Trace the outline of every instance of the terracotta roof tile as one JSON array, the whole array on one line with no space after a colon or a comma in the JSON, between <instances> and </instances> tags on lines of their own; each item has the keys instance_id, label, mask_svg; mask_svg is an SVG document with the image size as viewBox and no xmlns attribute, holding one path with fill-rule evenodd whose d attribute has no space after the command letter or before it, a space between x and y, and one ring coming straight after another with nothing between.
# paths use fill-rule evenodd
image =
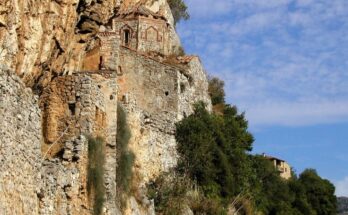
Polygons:
<instances>
[{"instance_id":1,"label":"terracotta roof tile","mask_svg":"<svg viewBox=\"0 0 348 215\"><path fill-rule=\"evenodd\" d=\"M191 55L187 55L189 56L181 56L177 57L177 60L180 62L178 63L186 64L192 61L192 59L193 59L197 56Z\"/></svg>"},{"instance_id":2,"label":"terracotta roof tile","mask_svg":"<svg viewBox=\"0 0 348 215\"><path fill-rule=\"evenodd\" d=\"M126 8L122 8L119 12L119 15L123 16L125 18L131 16L136 16L140 15L147 16L152 16L156 18L160 18L166 20L164 16L158 14L153 12L147 8L143 5L143 2L139 2L139 3L133 6L130 6Z\"/></svg>"}]
</instances>

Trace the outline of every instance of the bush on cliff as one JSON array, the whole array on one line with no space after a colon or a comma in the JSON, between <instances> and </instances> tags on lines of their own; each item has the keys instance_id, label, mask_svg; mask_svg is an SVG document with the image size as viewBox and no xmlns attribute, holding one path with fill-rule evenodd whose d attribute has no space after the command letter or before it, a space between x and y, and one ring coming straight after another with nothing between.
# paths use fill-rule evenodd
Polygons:
<instances>
[{"instance_id":1,"label":"bush on cliff","mask_svg":"<svg viewBox=\"0 0 348 215\"><path fill-rule=\"evenodd\" d=\"M133 174L132 169L134 161L134 154L129 150L128 145L131 134L130 130L127 124L126 114L122 106L118 103L117 114L117 134L116 138L117 146L117 163L116 180L117 184L118 192L117 192L120 198L122 204L124 204L123 199L124 199L123 195L129 195Z\"/></svg>"},{"instance_id":2,"label":"bush on cliff","mask_svg":"<svg viewBox=\"0 0 348 215\"><path fill-rule=\"evenodd\" d=\"M196 181L204 196L211 201L217 203L222 202L221 208L226 208L239 196L249 196L235 205L236 208L240 207L244 214L252 214L245 211L257 211L262 214L307 215L314 215L318 214L327 215L336 214L336 199L333 184L317 175L316 171L310 169L303 172L298 179L294 176L289 180L281 178L273 163L261 156L248 154L252 147L253 137L247 130L247 122L242 114L238 114L237 109L228 105L224 108L223 115L206 112L204 104L200 103L195 106L195 112L190 116L177 123L177 149L180 156L177 169L178 174L187 174L190 180ZM246 207L254 207L250 210Z\"/></svg>"},{"instance_id":3,"label":"bush on cliff","mask_svg":"<svg viewBox=\"0 0 348 215\"><path fill-rule=\"evenodd\" d=\"M172 12L174 19L175 24L179 22L179 21L183 19L183 20L187 20L191 17L190 16L188 12L188 9L184 1L182 0L168 0L168 3Z\"/></svg>"},{"instance_id":4,"label":"bush on cliff","mask_svg":"<svg viewBox=\"0 0 348 215\"><path fill-rule=\"evenodd\" d=\"M210 76L208 80L209 85L208 90L210 97L211 97L212 105L225 104L225 98L224 85L224 81L216 77Z\"/></svg>"},{"instance_id":5,"label":"bush on cliff","mask_svg":"<svg viewBox=\"0 0 348 215\"><path fill-rule=\"evenodd\" d=\"M243 114L238 114L236 108L226 105L223 116L211 114L206 110L204 104L200 103L195 106L195 111L193 114L177 124L177 129L176 138L178 143L177 148L180 158L178 165L178 170L182 172L186 172L190 178L196 180L206 196L212 198L221 198L227 202L240 193L250 189L250 175L252 174L251 161L247 152L251 150L251 145L253 141L253 137L247 130L247 124Z\"/></svg>"},{"instance_id":6,"label":"bush on cliff","mask_svg":"<svg viewBox=\"0 0 348 215\"><path fill-rule=\"evenodd\" d=\"M288 181L281 178L277 170L270 161L261 156L248 154L252 150L253 137L248 131L248 124L243 113L239 114L236 107L225 104L223 82L217 78L210 78L209 91L214 106L219 105L219 109L210 114L203 103L196 103L194 113L177 124L177 131L176 136L179 159L177 170L180 174L187 174L191 180L196 181L204 196L214 202L222 202L227 207L235 200L242 196L242 201L237 202L234 206L236 208L240 207L244 214L255 214L249 211L257 211L262 214L278 214L295 215L299 214L310 215L321 214L326 215L335 214L336 205L333 185L327 180L320 178L314 170L305 170L297 179L295 175Z\"/></svg>"},{"instance_id":7,"label":"bush on cliff","mask_svg":"<svg viewBox=\"0 0 348 215\"><path fill-rule=\"evenodd\" d=\"M192 180L183 174L179 174L175 171L169 173L164 173L159 176L156 180L152 181L148 184L148 197L154 200L155 205L156 213L170 215L183 214L187 208L190 208L194 214L219 215L225 215L226 211L220 202L207 198Z\"/></svg>"},{"instance_id":8,"label":"bush on cliff","mask_svg":"<svg viewBox=\"0 0 348 215\"><path fill-rule=\"evenodd\" d=\"M103 138L97 137L98 138L88 137L88 153L87 184L87 188L88 194L90 198L93 202L93 215L100 215L102 211L103 205L105 200L104 195L105 195L104 178L104 165L105 161L104 142Z\"/></svg>"},{"instance_id":9,"label":"bush on cliff","mask_svg":"<svg viewBox=\"0 0 348 215\"><path fill-rule=\"evenodd\" d=\"M243 113L238 113L237 107L225 104L224 82L216 78L210 78L209 89L213 105L219 105L218 109L213 108L213 113L208 112L204 103L200 102L194 105L194 113L176 124L176 132L177 150L179 158L175 173L170 176L162 176L153 182L149 188L150 198L154 198L156 209L162 214L176 214L185 205L189 206L195 214L225 214L228 208L237 209L239 214L252 215L256 214L265 215L330 215L336 213L336 198L334 194L334 186L328 181L321 178L313 169L305 170L298 178L294 173L290 180L283 179L273 164L262 156L250 154L254 138L248 130L248 123ZM190 197L193 191L197 193ZM194 184L196 189L191 189Z\"/></svg>"}]
</instances>

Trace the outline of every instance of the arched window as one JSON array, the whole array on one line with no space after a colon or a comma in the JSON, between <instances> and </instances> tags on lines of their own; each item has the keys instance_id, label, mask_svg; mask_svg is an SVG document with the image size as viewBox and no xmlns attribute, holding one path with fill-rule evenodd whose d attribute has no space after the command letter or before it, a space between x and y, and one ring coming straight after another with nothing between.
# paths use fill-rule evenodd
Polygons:
<instances>
[{"instance_id":1,"label":"arched window","mask_svg":"<svg viewBox=\"0 0 348 215\"><path fill-rule=\"evenodd\" d=\"M130 38L130 30L129 29L125 29L124 32L124 36L123 34L124 38L124 44L125 46L129 46Z\"/></svg>"}]
</instances>

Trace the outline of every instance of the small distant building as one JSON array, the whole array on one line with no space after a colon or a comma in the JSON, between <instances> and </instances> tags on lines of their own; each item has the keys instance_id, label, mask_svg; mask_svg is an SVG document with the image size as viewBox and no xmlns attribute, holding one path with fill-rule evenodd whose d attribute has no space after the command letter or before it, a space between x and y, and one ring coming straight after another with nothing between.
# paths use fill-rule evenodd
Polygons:
<instances>
[{"instance_id":1,"label":"small distant building","mask_svg":"<svg viewBox=\"0 0 348 215\"><path fill-rule=\"evenodd\" d=\"M279 172L281 177L287 180L291 178L291 166L285 161L281 159L263 154L263 157L272 162L274 166Z\"/></svg>"}]
</instances>

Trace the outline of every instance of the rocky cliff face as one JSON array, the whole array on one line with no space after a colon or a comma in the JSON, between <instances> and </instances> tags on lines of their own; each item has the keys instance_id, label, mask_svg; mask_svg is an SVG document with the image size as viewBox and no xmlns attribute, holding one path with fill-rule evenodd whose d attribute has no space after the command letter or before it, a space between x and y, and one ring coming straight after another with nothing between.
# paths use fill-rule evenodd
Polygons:
<instances>
[{"instance_id":1,"label":"rocky cliff face","mask_svg":"<svg viewBox=\"0 0 348 215\"><path fill-rule=\"evenodd\" d=\"M33 86L44 81L49 82L52 75L64 73L79 70L82 59L89 45L95 41L95 35L98 30L100 25L108 23L110 19L114 14L115 8L120 6L120 1L72 0L59 0L55 1L51 0L5 0L1 2L0 11L0 62L16 72L28 86Z\"/></svg>"},{"instance_id":2,"label":"rocky cliff face","mask_svg":"<svg viewBox=\"0 0 348 215\"><path fill-rule=\"evenodd\" d=\"M84 135L101 136L105 141L105 159L104 186L106 190L103 214L154 214L154 203L147 198L145 184L176 165L177 159L175 136L175 122L192 113L194 102L205 101L210 109L210 99L207 92L208 85L205 72L198 57L194 56L178 56L180 48L180 41L175 31L173 18L166 0L42 0L4 0L0 7L0 112L0 119L4 124L0 131L0 214L92 214L93 204L86 188L87 184L88 142ZM134 177L132 182L133 192L128 199L127 204L122 213L118 203L116 183L117 153L116 147L117 102L124 107L128 115L127 120L132 134L129 145L135 156L135 162L133 167Z\"/></svg>"},{"instance_id":3,"label":"rocky cliff face","mask_svg":"<svg viewBox=\"0 0 348 215\"><path fill-rule=\"evenodd\" d=\"M38 97L33 95L31 90L25 87L19 78L8 71L2 70L0 74L0 120L2 124L0 128L0 214L38 214L39 210L39 202L37 196L41 183L40 179L41 161L40 149L42 140L41 127L40 110L38 106Z\"/></svg>"},{"instance_id":4,"label":"rocky cliff face","mask_svg":"<svg viewBox=\"0 0 348 215\"><path fill-rule=\"evenodd\" d=\"M100 26L108 24L115 15L118 10L124 10L138 3L141 0L108 0L104 1L92 0L22 0L2 0L0 7L0 62L8 68L13 70L29 86L42 85L46 86L51 80L54 75L81 70L84 57L97 40L96 34L99 30ZM168 6L164 0L156 1L143 1L152 10L156 12L161 12L164 16L168 17L169 22L173 24L173 19Z\"/></svg>"}]
</instances>

